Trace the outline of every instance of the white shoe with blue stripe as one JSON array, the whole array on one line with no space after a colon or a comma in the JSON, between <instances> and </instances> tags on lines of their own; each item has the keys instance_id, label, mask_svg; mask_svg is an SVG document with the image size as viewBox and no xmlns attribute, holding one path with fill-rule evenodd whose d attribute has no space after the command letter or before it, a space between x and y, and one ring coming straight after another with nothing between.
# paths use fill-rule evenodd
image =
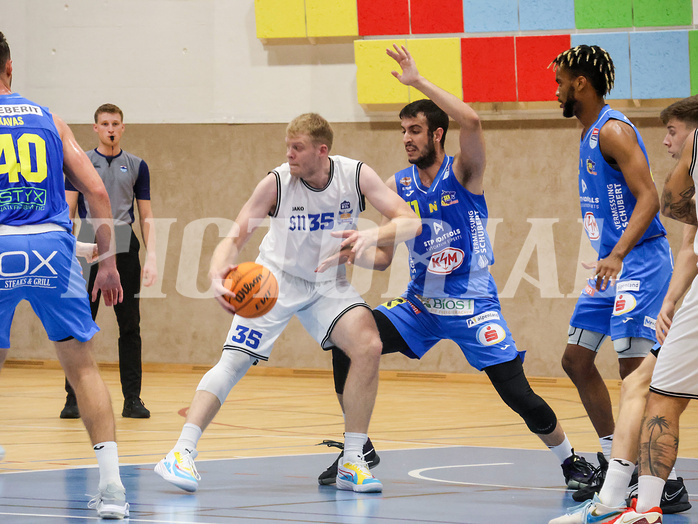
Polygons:
<instances>
[{"instance_id":1,"label":"white shoe with blue stripe","mask_svg":"<svg viewBox=\"0 0 698 524\"><path fill-rule=\"evenodd\" d=\"M196 450L186 450L184 451L171 451L155 466L154 471L164 479L179 488L189 492L196 492L200 478L195 466L194 459L198 453Z\"/></svg>"}]
</instances>

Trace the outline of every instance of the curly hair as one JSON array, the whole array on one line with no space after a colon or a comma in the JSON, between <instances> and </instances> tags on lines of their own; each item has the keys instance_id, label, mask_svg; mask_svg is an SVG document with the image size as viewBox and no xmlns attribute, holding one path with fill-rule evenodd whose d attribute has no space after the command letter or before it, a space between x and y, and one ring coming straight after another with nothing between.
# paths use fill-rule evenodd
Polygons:
<instances>
[{"instance_id":1,"label":"curly hair","mask_svg":"<svg viewBox=\"0 0 698 524\"><path fill-rule=\"evenodd\" d=\"M602 48L598 46L579 45L561 53L552 61L550 65L556 71L562 67L574 76L583 76L587 78L597 93L602 98L612 90L615 79L615 71L612 59L608 53Z\"/></svg>"}]
</instances>

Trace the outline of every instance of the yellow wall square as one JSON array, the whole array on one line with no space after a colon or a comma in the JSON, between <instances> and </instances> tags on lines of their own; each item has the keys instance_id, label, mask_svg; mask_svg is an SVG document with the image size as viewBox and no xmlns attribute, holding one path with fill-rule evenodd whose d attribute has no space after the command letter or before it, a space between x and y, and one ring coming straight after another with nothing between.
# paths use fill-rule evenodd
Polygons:
<instances>
[{"instance_id":1,"label":"yellow wall square","mask_svg":"<svg viewBox=\"0 0 698 524\"><path fill-rule=\"evenodd\" d=\"M409 102L408 88L391 75L391 71L400 69L397 63L386 54L386 49L394 43L405 45L405 40L354 40L355 60L357 67L357 85L358 103L363 104L405 104Z\"/></svg>"},{"instance_id":2,"label":"yellow wall square","mask_svg":"<svg viewBox=\"0 0 698 524\"><path fill-rule=\"evenodd\" d=\"M453 94L462 100L462 71L460 38L440 38L438 39L409 39L406 46L413 57L420 73L426 78L438 86ZM410 101L418 100L425 97L417 90L410 87Z\"/></svg>"},{"instance_id":3,"label":"yellow wall square","mask_svg":"<svg viewBox=\"0 0 698 524\"><path fill-rule=\"evenodd\" d=\"M305 8L305 4L304 0L255 0L255 13L257 38L262 39L285 38L306 38Z\"/></svg>"},{"instance_id":4,"label":"yellow wall square","mask_svg":"<svg viewBox=\"0 0 698 524\"><path fill-rule=\"evenodd\" d=\"M358 36L358 23L357 4L356 0L305 0L305 4L307 25L307 31L308 37L329 37Z\"/></svg>"}]
</instances>

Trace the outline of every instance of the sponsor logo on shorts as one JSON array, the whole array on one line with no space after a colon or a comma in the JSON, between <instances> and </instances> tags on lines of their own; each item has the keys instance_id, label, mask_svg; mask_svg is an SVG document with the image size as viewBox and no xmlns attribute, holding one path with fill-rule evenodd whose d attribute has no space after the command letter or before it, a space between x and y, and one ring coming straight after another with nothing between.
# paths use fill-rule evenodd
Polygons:
<instances>
[{"instance_id":1,"label":"sponsor logo on shorts","mask_svg":"<svg viewBox=\"0 0 698 524\"><path fill-rule=\"evenodd\" d=\"M418 296L419 299L427 311L433 314L443 316L469 316L473 314L474 310L474 301L470 299L451 298L447 297L443 298L432 298Z\"/></svg>"},{"instance_id":2,"label":"sponsor logo on shorts","mask_svg":"<svg viewBox=\"0 0 698 524\"><path fill-rule=\"evenodd\" d=\"M618 316L625 314L631 311L636 307L637 303L635 298L632 294L626 293L622 293L616 295L614 306L614 310L613 315Z\"/></svg>"},{"instance_id":3,"label":"sponsor logo on shorts","mask_svg":"<svg viewBox=\"0 0 698 524\"><path fill-rule=\"evenodd\" d=\"M488 323L477 330L477 338L480 343L485 346L490 346L498 343L505 339L506 335L505 331L500 325L493 323Z\"/></svg>"},{"instance_id":4,"label":"sponsor logo on shorts","mask_svg":"<svg viewBox=\"0 0 698 524\"><path fill-rule=\"evenodd\" d=\"M381 305L387 309L391 309L397 306L406 302L406 299L402 298L403 297L398 297L382 304Z\"/></svg>"},{"instance_id":5,"label":"sponsor logo on shorts","mask_svg":"<svg viewBox=\"0 0 698 524\"><path fill-rule=\"evenodd\" d=\"M467 320L467 324L468 328L472 327L479 324L483 322L494 320L500 320L501 318L498 312L494 311L490 311L483 313L473 317Z\"/></svg>"},{"instance_id":6,"label":"sponsor logo on shorts","mask_svg":"<svg viewBox=\"0 0 698 524\"><path fill-rule=\"evenodd\" d=\"M656 320L657 319L646 316L644 318L644 324L643 322L644 327L651 328L649 329L655 330L656 326Z\"/></svg>"},{"instance_id":7,"label":"sponsor logo on shorts","mask_svg":"<svg viewBox=\"0 0 698 524\"><path fill-rule=\"evenodd\" d=\"M431 257L427 271L434 274L449 274L462 265L464 258L464 253L461 249L449 247L435 253Z\"/></svg>"},{"instance_id":8,"label":"sponsor logo on shorts","mask_svg":"<svg viewBox=\"0 0 698 524\"><path fill-rule=\"evenodd\" d=\"M641 281L637 280L629 280L617 282L616 287L617 293L630 291L634 291L636 292L640 290Z\"/></svg>"},{"instance_id":9,"label":"sponsor logo on shorts","mask_svg":"<svg viewBox=\"0 0 698 524\"><path fill-rule=\"evenodd\" d=\"M596 288L589 284L587 284L584 289L583 292L583 293L593 297L596 292Z\"/></svg>"},{"instance_id":10,"label":"sponsor logo on shorts","mask_svg":"<svg viewBox=\"0 0 698 524\"><path fill-rule=\"evenodd\" d=\"M600 237L600 233L597 222L592 212L587 212L584 217L584 228L590 240L598 240Z\"/></svg>"},{"instance_id":11,"label":"sponsor logo on shorts","mask_svg":"<svg viewBox=\"0 0 698 524\"><path fill-rule=\"evenodd\" d=\"M58 252L56 251L45 257L35 250L32 250L31 255L23 251L8 251L0 254L0 290L7 290L22 287L55 288L57 281L57 271L52 267L51 262L54 257ZM44 267L50 274L40 275L35 274Z\"/></svg>"},{"instance_id":12,"label":"sponsor logo on shorts","mask_svg":"<svg viewBox=\"0 0 698 524\"><path fill-rule=\"evenodd\" d=\"M590 138L589 140L591 149L595 149L597 147L598 143L599 134L599 130L598 128L594 128L591 133Z\"/></svg>"}]
</instances>

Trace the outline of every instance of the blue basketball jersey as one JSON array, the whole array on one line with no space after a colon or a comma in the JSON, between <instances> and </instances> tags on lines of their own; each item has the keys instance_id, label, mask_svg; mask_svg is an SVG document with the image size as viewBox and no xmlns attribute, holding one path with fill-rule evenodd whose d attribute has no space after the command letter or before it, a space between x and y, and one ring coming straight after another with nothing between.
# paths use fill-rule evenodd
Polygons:
<instances>
[{"instance_id":1,"label":"blue basketball jersey","mask_svg":"<svg viewBox=\"0 0 698 524\"><path fill-rule=\"evenodd\" d=\"M495 297L497 292L494 280L489 271L489 266L494 263L493 251L486 230L488 213L484 195L475 195L464 188L453 172L453 156L446 156L435 179L429 188L422 184L416 167L412 166L394 174L398 194L409 204L422 220L422 233L407 243L410 254L410 266L411 280L406 293L433 298L444 297L467 298Z\"/></svg>"},{"instance_id":2,"label":"blue basketball jersey","mask_svg":"<svg viewBox=\"0 0 698 524\"><path fill-rule=\"evenodd\" d=\"M599 145L599 134L603 125L610 119L619 120L631 126L635 133L639 144L648 163L648 158L642 138L633 124L621 113L605 105L602 109L596 121L582 138L580 145L579 176L579 192L581 209L585 230L600 259L608 256L625 230L637 202L629 188L621 171L611 166L604 158ZM637 244L639 244L650 238L667 235L657 214Z\"/></svg>"},{"instance_id":3,"label":"blue basketball jersey","mask_svg":"<svg viewBox=\"0 0 698 524\"><path fill-rule=\"evenodd\" d=\"M54 223L71 230L72 224L69 218L69 211L65 199L63 169L63 149L61 140L51 114L47 108L38 105L17 94L0 95L0 224L18 226L29 224Z\"/></svg>"}]
</instances>

